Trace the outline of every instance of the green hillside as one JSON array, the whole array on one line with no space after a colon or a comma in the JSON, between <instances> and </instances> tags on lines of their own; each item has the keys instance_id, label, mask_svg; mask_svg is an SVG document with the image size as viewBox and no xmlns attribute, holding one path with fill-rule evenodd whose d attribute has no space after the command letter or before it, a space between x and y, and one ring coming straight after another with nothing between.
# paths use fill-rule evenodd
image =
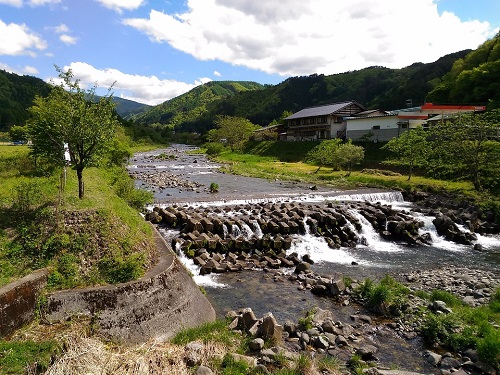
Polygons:
<instances>
[{"instance_id":1,"label":"green hillside","mask_svg":"<svg viewBox=\"0 0 500 375\"><path fill-rule=\"evenodd\" d=\"M119 116L126 118L131 116L135 114L141 113L148 110L151 106L141 103L130 100L117 97L113 97L113 101L116 105L115 109Z\"/></svg>"},{"instance_id":2,"label":"green hillside","mask_svg":"<svg viewBox=\"0 0 500 375\"><path fill-rule=\"evenodd\" d=\"M441 77L450 70L456 60L465 56L470 51L462 51L442 57L435 62L427 64L417 63L403 69L391 69L378 66L365 68L361 70L326 76L314 74L309 76L295 77L289 78L276 86L269 86L258 92L243 92L215 103L209 108L209 114L204 118L202 123L185 123L180 126L181 130L191 131L194 127L203 128L213 121L216 114L223 114L247 118L254 123L263 126L267 125L279 117L285 110L295 112L305 107L349 100L355 100L368 108L388 110L406 107L406 99L412 99L413 105L419 105L423 103L428 92L435 88L441 81Z\"/></svg>"},{"instance_id":3,"label":"green hillside","mask_svg":"<svg viewBox=\"0 0 500 375\"><path fill-rule=\"evenodd\" d=\"M0 131L7 131L13 125L23 125L28 117L27 108L31 106L33 100L36 95L47 96L50 90L50 86L40 78L29 76L20 76L16 74L0 70Z\"/></svg>"},{"instance_id":4,"label":"green hillside","mask_svg":"<svg viewBox=\"0 0 500 375\"><path fill-rule=\"evenodd\" d=\"M173 127L177 127L186 122L195 122L207 114L208 105L212 103L232 96L238 93L258 90L262 90L264 86L255 82L221 81L216 82L214 81L199 86L186 93L158 105L143 113L131 116L127 118L142 124L148 124L159 123Z\"/></svg>"},{"instance_id":5,"label":"green hillside","mask_svg":"<svg viewBox=\"0 0 500 375\"><path fill-rule=\"evenodd\" d=\"M489 105L487 109L500 108L500 32L496 37L486 42L463 58L459 59L454 63L452 69L443 78L443 82L430 92L427 98L430 102L465 104Z\"/></svg>"}]
</instances>

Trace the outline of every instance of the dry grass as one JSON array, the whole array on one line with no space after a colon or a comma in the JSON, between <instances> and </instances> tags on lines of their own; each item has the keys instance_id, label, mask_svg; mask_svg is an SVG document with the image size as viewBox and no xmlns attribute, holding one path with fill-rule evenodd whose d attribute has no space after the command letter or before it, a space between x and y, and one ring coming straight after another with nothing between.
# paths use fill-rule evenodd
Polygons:
<instances>
[{"instance_id":1,"label":"dry grass","mask_svg":"<svg viewBox=\"0 0 500 375\"><path fill-rule=\"evenodd\" d=\"M61 353L57 355L55 361L44 374L51 375L83 374L88 375L141 375L160 374L183 375L192 374L184 360L186 352L183 346L163 342L151 341L138 345L122 345L103 341L98 337L92 335L90 322L86 319L75 319L69 323L60 323L49 325L33 324L25 329L16 333L12 340L32 340L36 342L47 340L57 340L61 346ZM229 349L218 343L210 342L201 345L202 349L198 354L202 364L210 367L215 359L221 359ZM26 369L27 374L37 374L35 367L28 365Z\"/></svg>"}]
</instances>

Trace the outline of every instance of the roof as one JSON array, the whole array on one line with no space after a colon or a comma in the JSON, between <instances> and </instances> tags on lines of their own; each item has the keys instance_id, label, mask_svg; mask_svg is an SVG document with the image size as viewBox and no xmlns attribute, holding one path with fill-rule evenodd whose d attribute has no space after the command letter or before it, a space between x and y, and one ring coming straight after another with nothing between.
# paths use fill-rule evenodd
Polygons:
<instances>
[{"instance_id":1,"label":"roof","mask_svg":"<svg viewBox=\"0 0 500 375\"><path fill-rule=\"evenodd\" d=\"M339 111L344 108L354 104L358 106L363 110L367 109L355 101L345 101L347 102L334 103L326 105L306 108L299 111L285 118L285 120L288 120L300 118L320 116L324 116L332 114Z\"/></svg>"}]
</instances>

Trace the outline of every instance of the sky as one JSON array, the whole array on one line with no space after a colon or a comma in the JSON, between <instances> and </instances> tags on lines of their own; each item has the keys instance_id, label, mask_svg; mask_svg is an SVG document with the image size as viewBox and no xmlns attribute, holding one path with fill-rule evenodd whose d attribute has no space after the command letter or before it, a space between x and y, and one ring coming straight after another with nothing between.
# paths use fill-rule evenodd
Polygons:
<instances>
[{"instance_id":1,"label":"sky","mask_svg":"<svg viewBox=\"0 0 500 375\"><path fill-rule=\"evenodd\" d=\"M474 49L498 33L500 25L500 0L209 0L0 0L0 69L17 74L36 76L48 82L57 82L57 66L64 71L70 70L83 88L97 87L97 93L106 92L111 86L113 95L154 106L182 94L203 83L222 80L253 81L263 84L277 84L292 76L319 74L329 75L376 66L399 69L417 62L430 63L447 54L467 49Z\"/></svg>"}]
</instances>

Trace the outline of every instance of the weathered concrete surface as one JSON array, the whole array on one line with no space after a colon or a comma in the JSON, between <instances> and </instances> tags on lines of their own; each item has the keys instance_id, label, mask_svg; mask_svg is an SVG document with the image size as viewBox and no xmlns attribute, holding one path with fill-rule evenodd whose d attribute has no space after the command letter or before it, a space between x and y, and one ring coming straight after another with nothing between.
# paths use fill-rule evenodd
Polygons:
<instances>
[{"instance_id":1,"label":"weathered concrete surface","mask_svg":"<svg viewBox=\"0 0 500 375\"><path fill-rule=\"evenodd\" d=\"M156 243L162 254L160 262L140 280L113 286L56 292L49 296L46 317L50 321L63 320L75 315L86 315L94 318L100 333L116 341L135 343L146 341L152 338L159 340L167 340L184 328L196 326L210 321L214 321L216 317L215 311L210 303L161 236L155 229Z\"/></svg>"},{"instance_id":2,"label":"weathered concrete surface","mask_svg":"<svg viewBox=\"0 0 500 375\"><path fill-rule=\"evenodd\" d=\"M41 292L46 285L48 272L45 268L36 271L31 274L8 285L0 288L0 337L6 336L26 324L32 321L35 315L36 304Z\"/></svg>"}]
</instances>

